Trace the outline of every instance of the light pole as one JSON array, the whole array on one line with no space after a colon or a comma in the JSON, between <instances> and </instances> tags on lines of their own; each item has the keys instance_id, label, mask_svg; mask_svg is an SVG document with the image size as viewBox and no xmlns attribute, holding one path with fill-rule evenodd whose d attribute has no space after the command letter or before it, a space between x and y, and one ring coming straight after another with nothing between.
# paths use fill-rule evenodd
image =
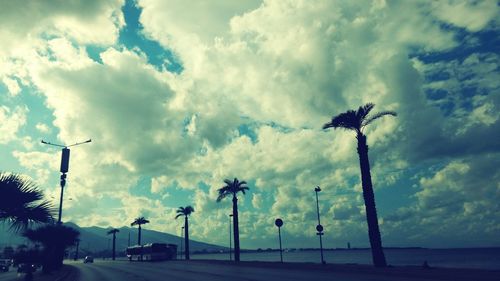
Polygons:
<instances>
[{"instance_id":1,"label":"light pole","mask_svg":"<svg viewBox=\"0 0 500 281\"><path fill-rule=\"evenodd\" d=\"M229 214L229 253L230 261L232 261L232 246L231 233L232 235L231 227L233 214Z\"/></svg>"},{"instance_id":2,"label":"light pole","mask_svg":"<svg viewBox=\"0 0 500 281\"><path fill-rule=\"evenodd\" d=\"M180 257L182 260L183 245L183 239L184 235L183 237L184 229L184 225L181 229L181 244Z\"/></svg>"},{"instance_id":3,"label":"light pole","mask_svg":"<svg viewBox=\"0 0 500 281\"><path fill-rule=\"evenodd\" d=\"M283 264L282 246L281 239L281 232L280 230L283 225L283 220L279 218L275 220L275 224L278 228L279 234L279 238L280 254L280 260Z\"/></svg>"},{"instance_id":4,"label":"light pole","mask_svg":"<svg viewBox=\"0 0 500 281\"><path fill-rule=\"evenodd\" d=\"M323 231L323 227L320 222L319 202L318 196L318 192L322 191L321 190L321 189L318 185L314 190L316 195L317 211L318 224L316 227L317 233L315 233L319 236L320 244L321 262L323 264L327 263L324 260L323 252L322 237L324 235Z\"/></svg>"},{"instance_id":5,"label":"light pole","mask_svg":"<svg viewBox=\"0 0 500 281\"><path fill-rule=\"evenodd\" d=\"M78 255L79 247L80 239L77 238L76 241L76 249L74 259L74 261L77 261L78 259Z\"/></svg>"},{"instance_id":6,"label":"light pole","mask_svg":"<svg viewBox=\"0 0 500 281\"><path fill-rule=\"evenodd\" d=\"M89 140L82 142L69 145L54 144L54 143L47 142L43 140L41 142L44 144L60 147L62 147L62 153L61 160L60 173L61 171L60 182L61 190L59 206L58 220L57 224L61 224L62 209L63 197L63 193L66 182L66 174L68 171L69 167L69 163L70 151L69 147L75 146L91 142L91 138Z\"/></svg>"}]
</instances>

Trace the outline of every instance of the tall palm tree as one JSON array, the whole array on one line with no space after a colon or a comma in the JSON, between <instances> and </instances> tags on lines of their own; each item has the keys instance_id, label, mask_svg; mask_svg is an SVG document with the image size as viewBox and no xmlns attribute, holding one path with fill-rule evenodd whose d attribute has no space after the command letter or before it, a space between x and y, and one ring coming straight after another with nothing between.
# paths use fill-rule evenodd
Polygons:
<instances>
[{"instance_id":1,"label":"tall palm tree","mask_svg":"<svg viewBox=\"0 0 500 281\"><path fill-rule=\"evenodd\" d=\"M119 229L114 228L110 230L106 233L109 235L112 234L113 236L112 254L112 260L115 260L115 251L116 247L115 249L116 239L116 233L120 232L119 231Z\"/></svg>"},{"instance_id":2,"label":"tall palm tree","mask_svg":"<svg viewBox=\"0 0 500 281\"><path fill-rule=\"evenodd\" d=\"M217 202L219 202L226 197L232 195L233 209L233 221L234 243L234 256L236 262L240 261L240 250L239 235L238 218L237 195L238 192L245 194L245 191L250 189L245 185L248 184L244 181L240 181L236 178L235 177L233 181L225 178L224 183L227 184L218 190L219 196L218 194Z\"/></svg>"},{"instance_id":3,"label":"tall palm tree","mask_svg":"<svg viewBox=\"0 0 500 281\"><path fill-rule=\"evenodd\" d=\"M131 227L132 226L138 225L138 245L141 245L141 225L151 222L143 217L138 217L131 223Z\"/></svg>"},{"instance_id":4,"label":"tall palm tree","mask_svg":"<svg viewBox=\"0 0 500 281\"><path fill-rule=\"evenodd\" d=\"M324 124L323 129L332 128L340 128L355 131L357 140L357 149L359 156L363 194L365 205L368 228L369 239L371 245L373 262L376 267L385 267L387 264L383 250L376 209L375 201L370 172L370 165L368 155L368 147L366 137L362 130L372 122L386 115L396 116L396 113L391 111L385 111L374 114L368 117L375 104L369 103L359 107L357 111L351 110L333 117L331 122Z\"/></svg>"},{"instance_id":5,"label":"tall palm tree","mask_svg":"<svg viewBox=\"0 0 500 281\"><path fill-rule=\"evenodd\" d=\"M187 206L185 207L179 207L177 211L176 210L177 214L175 218L176 219L179 217L184 216L185 220L184 222L185 240L185 259L188 260L190 259L189 252L189 238L188 221L188 217L193 211L194 213L194 208L191 206Z\"/></svg>"},{"instance_id":6,"label":"tall palm tree","mask_svg":"<svg viewBox=\"0 0 500 281\"><path fill-rule=\"evenodd\" d=\"M33 222L38 223L45 223L50 222L54 219L51 214L53 209L49 201L43 200L43 194L37 186L31 181L16 174L4 173L0 173L0 221L8 221L12 229L16 231L23 230L27 228L29 224Z\"/></svg>"},{"instance_id":7,"label":"tall palm tree","mask_svg":"<svg viewBox=\"0 0 500 281\"><path fill-rule=\"evenodd\" d=\"M62 266L64 254L66 248L75 244L80 233L76 230L67 226L59 224L47 224L36 229L28 229L23 235L32 241L42 243L44 249L42 254L43 272L49 272L54 269L60 268Z\"/></svg>"}]
</instances>

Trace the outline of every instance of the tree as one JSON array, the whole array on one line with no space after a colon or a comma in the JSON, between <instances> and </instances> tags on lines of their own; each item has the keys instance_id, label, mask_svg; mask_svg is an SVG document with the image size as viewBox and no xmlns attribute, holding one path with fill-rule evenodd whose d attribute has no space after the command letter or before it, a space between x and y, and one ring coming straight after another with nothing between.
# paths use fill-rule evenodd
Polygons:
<instances>
[{"instance_id":1,"label":"tree","mask_svg":"<svg viewBox=\"0 0 500 281\"><path fill-rule=\"evenodd\" d=\"M189 239L188 220L188 216L192 213L194 212L194 208L191 206L187 206L185 207L179 207L177 211L176 210L177 214L175 218L176 219L179 217L184 216L185 220L184 222L185 240L185 259L188 260L190 259L189 252Z\"/></svg>"},{"instance_id":2,"label":"tree","mask_svg":"<svg viewBox=\"0 0 500 281\"><path fill-rule=\"evenodd\" d=\"M138 225L138 245L141 245L141 225L151 222L143 217L138 217L131 223L131 227L132 226Z\"/></svg>"},{"instance_id":3,"label":"tree","mask_svg":"<svg viewBox=\"0 0 500 281\"><path fill-rule=\"evenodd\" d=\"M225 179L224 182L226 185L219 189L218 190L219 196L218 194L217 202L219 202L223 199L227 197L232 195L233 209L233 222L234 244L234 256L236 262L240 261L240 250L239 235L238 218L237 195L238 192L245 194L245 191L250 189L245 185L248 184L244 181L239 182L237 178L234 178L234 180Z\"/></svg>"},{"instance_id":4,"label":"tree","mask_svg":"<svg viewBox=\"0 0 500 281\"><path fill-rule=\"evenodd\" d=\"M366 136L363 132L363 129L372 122L386 115L396 116L396 112L388 111L380 112L368 117L369 114L374 107L374 104L370 103L360 107L357 111L351 110L333 117L331 121L323 126L323 129L333 128L335 129L340 128L355 131L357 140L357 149L359 157L363 194L365 205L368 228L369 239L371 245L373 262L376 267L385 267L387 264L383 250L377 215L374 195L370 171L370 165L368 155L368 148Z\"/></svg>"},{"instance_id":5,"label":"tree","mask_svg":"<svg viewBox=\"0 0 500 281\"><path fill-rule=\"evenodd\" d=\"M27 179L15 174L5 173L0 173L0 221L9 221L12 230L16 231L25 230L30 223L45 223L53 221L53 218L51 214L53 210L49 201L43 200L43 194L40 190L34 183Z\"/></svg>"},{"instance_id":6,"label":"tree","mask_svg":"<svg viewBox=\"0 0 500 281\"><path fill-rule=\"evenodd\" d=\"M39 242L43 245L42 262L44 272L49 272L62 266L65 248L74 245L77 241L79 233L76 229L59 224L48 224L35 229L28 229L23 235L32 241Z\"/></svg>"},{"instance_id":7,"label":"tree","mask_svg":"<svg viewBox=\"0 0 500 281\"><path fill-rule=\"evenodd\" d=\"M116 233L120 232L119 231L119 229L116 229L114 228L110 230L107 233L108 235L112 234L113 236L112 254L112 260L115 260L115 251L116 247L115 249L116 239Z\"/></svg>"}]
</instances>

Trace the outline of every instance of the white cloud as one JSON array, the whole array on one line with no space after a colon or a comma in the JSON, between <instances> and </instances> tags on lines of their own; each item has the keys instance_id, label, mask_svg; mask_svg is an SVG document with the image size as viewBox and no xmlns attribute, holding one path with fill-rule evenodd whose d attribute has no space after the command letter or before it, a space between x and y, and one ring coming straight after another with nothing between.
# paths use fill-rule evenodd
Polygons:
<instances>
[{"instance_id":1,"label":"white cloud","mask_svg":"<svg viewBox=\"0 0 500 281\"><path fill-rule=\"evenodd\" d=\"M400 116L377 121L367 131L376 190L395 183L403 173L394 173L445 155L449 157L491 149L494 138L481 145L466 145L479 131L483 137L497 128L498 94L475 100L469 117L457 110L448 118L426 98L424 90L433 87L459 90L462 84L475 85L489 93L498 87L495 55L473 54L463 61L429 64L407 58L410 51L437 52L450 49L458 44L453 31L442 29L435 16L453 24L476 30L486 27L490 20L461 21L432 13L433 4L426 2L395 2L375 1L370 4L342 1L274 1L207 4L202 1L193 2L187 10L181 1L138 1L143 9L140 20L148 37L175 51L183 65L183 72L175 75L147 64L146 54L114 45L119 27L123 25L120 2L93 2L84 8L77 3L57 8L45 17L46 3L34 16L41 24L27 23L13 26L23 9L10 9L8 28L0 28L1 41L23 42L16 51L10 44L0 55L7 66L0 70L3 81L32 85L43 97L54 118L53 124L61 141L71 143L92 138L92 143L72 149L67 195L76 198L67 204L66 217L83 225L104 224L120 226L138 216L147 216L152 222L150 228L177 233L179 223L172 223L176 206L166 206L177 190L164 190L174 185L190 195L177 200L194 205L196 212L192 217L193 238L222 243L231 206L229 200L219 203L215 200L223 179L236 177L249 181L250 193L239 197L243 243L244 247L265 243L275 236L274 218L281 217L285 220L286 231L297 244L314 241L315 209L313 187L322 185L321 210L333 244L348 238L367 243L354 134L342 131L324 132L319 128L332 116L368 102L377 103L376 110L396 110ZM452 178L465 178L476 169L466 162L454 162L421 182L416 208L400 209L398 215L410 215L421 206L432 205L446 194L458 191L461 195L451 201L466 200L461 192L465 186ZM57 194L57 181L50 178L58 169L59 150L38 154L27 148L14 154L20 163L50 185L48 191ZM18 132L26 121L26 110L1 107L2 130ZM454 69L449 80L439 84L425 84L426 72ZM91 61L83 45L90 43L108 47L101 55L102 63ZM398 240L398 221L381 218L384 233ZM145 179L152 196L132 196L129 191ZM482 209L479 198L463 208L477 216ZM429 214L436 221L450 214L451 210L431 210ZM461 136L455 136L464 120L471 124ZM444 182L450 183L443 194L437 189ZM459 78L470 74L476 77L465 83ZM490 159L481 157L476 164L483 165ZM44 124L38 123L35 128L46 132ZM485 219L480 222L493 230L492 225ZM460 164L471 168L461 173ZM106 204L114 206L104 212ZM454 97L455 104L464 100Z\"/></svg>"},{"instance_id":2,"label":"white cloud","mask_svg":"<svg viewBox=\"0 0 500 281\"><path fill-rule=\"evenodd\" d=\"M28 112L28 108L26 107L18 106L11 108L4 106L0 106L0 144L5 144L18 138L17 134L20 128L26 124L26 116Z\"/></svg>"},{"instance_id":3,"label":"white cloud","mask_svg":"<svg viewBox=\"0 0 500 281\"><path fill-rule=\"evenodd\" d=\"M253 194L252 199L252 205L255 209L259 209L262 207L262 203L263 197L262 199L262 194Z\"/></svg>"},{"instance_id":4,"label":"white cloud","mask_svg":"<svg viewBox=\"0 0 500 281\"><path fill-rule=\"evenodd\" d=\"M35 126L38 131L42 133L50 133L51 129L46 124L42 123L37 123L36 126Z\"/></svg>"},{"instance_id":5,"label":"white cloud","mask_svg":"<svg viewBox=\"0 0 500 281\"><path fill-rule=\"evenodd\" d=\"M465 28L472 32L476 32L486 27L486 25L496 18L500 12L500 8L495 1L461 1L450 0L446 1L436 1L432 2L432 13L439 19L445 22L450 23L456 26Z\"/></svg>"},{"instance_id":6,"label":"white cloud","mask_svg":"<svg viewBox=\"0 0 500 281\"><path fill-rule=\"evenodd\" d=\"M3 83L6 85L10 95L13 96L14 96L18 95L21 90L20 86L19 85L15 79L11 79L7 77L4 77L3 79Z\"/></svg>"},{"instance_id":7,"label":"white cloud","mask_svg":"<svg viewBox=\"0 0 500 281\"><path fill-rule=\"evenodd\" d=\"M498 213L498 202L500 194L500 187L499 182L500 174L495 167L498 165L498 153L497 153L449 162L446 166L420 179L420 189L415 195L416 202L409 207L401 208L393 215L384 217L386 232L401 231L412 233L409 240L417 241L434 246L445 247L464 239L473 241L478 235L482 236L480 243L471 243L471 245L494 244L499 227L494 216ZM444 243L444 238L449 239Z\"/></svg>"}]
</instances>

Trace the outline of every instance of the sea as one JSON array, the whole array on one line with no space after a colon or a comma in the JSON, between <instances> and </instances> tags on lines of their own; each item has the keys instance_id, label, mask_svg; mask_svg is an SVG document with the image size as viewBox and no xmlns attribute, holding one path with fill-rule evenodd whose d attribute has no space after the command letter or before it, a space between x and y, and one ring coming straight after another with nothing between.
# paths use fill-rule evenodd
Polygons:
<instances>
[{"instance_id":1,"label":"sea","mask_svg":"<svg viewBox=\"0 0 500 281\"><path fill-rule=\"evenodd\" d=\"M409 249L384 249L385 256L389 265L398 266L412 265L417 266L422 266L425 260L432 267L457 268L472 268L479 269L500 270L500 248L472 248L450 249L438 249L413 248ZM371 251L368 249L342 249L338 250L327 250L323 252L325 262L339 264L372 264ZM321 263L321 254L319 250L298 251L291 251L283 250L283 262L304 262ZM279 251L273 251L271 252L242 252L240 258L243 261L280 261L280 255ZM229 253L214 253L209 254L192 254L191 259L204 259L229 260Z\"/></svg>"}]
</instances>

